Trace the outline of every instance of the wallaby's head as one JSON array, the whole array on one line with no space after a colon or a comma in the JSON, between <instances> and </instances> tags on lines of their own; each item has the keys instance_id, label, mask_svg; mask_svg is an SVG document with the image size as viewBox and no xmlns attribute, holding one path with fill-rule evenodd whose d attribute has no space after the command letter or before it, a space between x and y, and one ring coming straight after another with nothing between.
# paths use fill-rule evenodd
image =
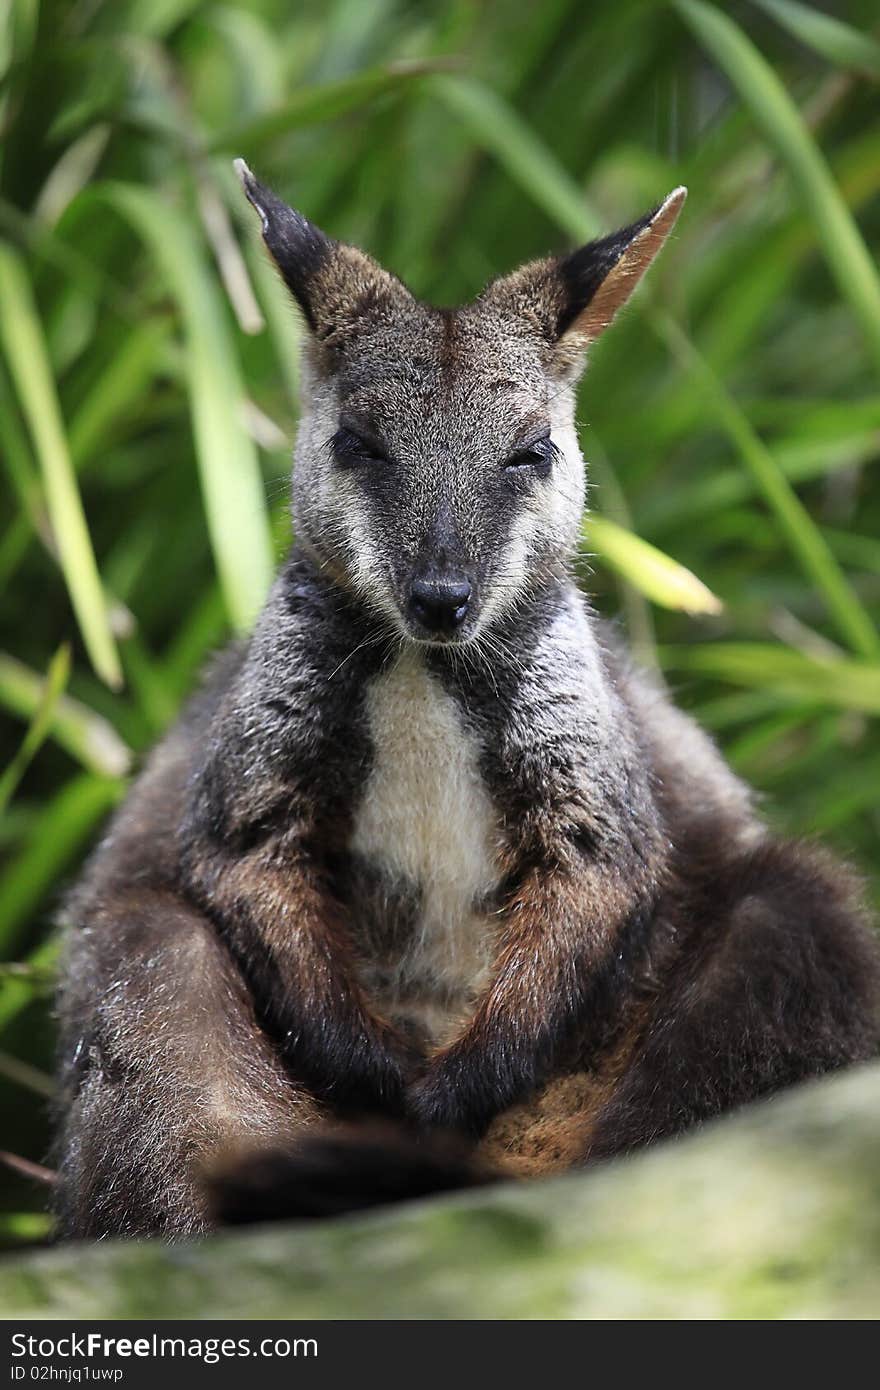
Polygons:
<instances>
[{"instance_id":1,"label":"wallaby's head","mask_svg":"<svg viewBox=\"0 0 880 1390\"><path fill-rule=\"evenodd\" d=\"M574 425L574 388L587 350L631 293L668 236L686 196L682 187L634 224L565 256L533 262L489 285L476 301L456 310L438 309L417 301L404 284L361 251L329 237L262 186L241 161L237 162L246 194L261 215L264 240L309 326L309 343L304 362L303 411L294 460L294 523L299 539L338 582L354 590L401 633L418 642L467 642L566 565L577 540L584 501L584 466Z\"/></svg>"}]
</instances>

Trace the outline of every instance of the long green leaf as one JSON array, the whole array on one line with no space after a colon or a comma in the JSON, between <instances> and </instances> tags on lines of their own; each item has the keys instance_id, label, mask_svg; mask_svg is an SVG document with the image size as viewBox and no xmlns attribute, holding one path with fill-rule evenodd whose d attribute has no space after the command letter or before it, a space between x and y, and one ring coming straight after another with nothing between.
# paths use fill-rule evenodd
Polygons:
<instances>
[{"instance_id":1,"label":"long green leaf","mask_svg":"<svg viewBox=\"0 0 880 1390\"><path fill-rule=\"evenodd\" d=\"M775 19L795 37L830 62L868 75L880 81L880 43L870 35L862 32L835 16L827 14L813 6L799 3L794 0L751 0L757 6Z\"/></svg>"},{"instance_id":2,"label":"long green leaf","mask_svg":"<svg viewBox=\"0 0 880 1390\"><path fill-rule=\"evenodd\" d=\"M45 1212L22 1212L0 1212L0 1240L15 1245L28 1245L45 1240L51 1233L54 1224L53 1217Z\"/></svg>"},{"instance_id":3,"label":"long green leaf","mask_svg":"<svg viewBox=\"0 0 880 1390\"><path fill-rule=\"evenodd\" d=\"M770 452L706 361L671 316L657 311L653 319L672 351L690 372L711 405L720 425L736 447L743 462L771 507L790 546L808 576L819 587L830 612L847 643L859 654L870 657L880 653L880 637L869 615L844 576L829 547Z\"/></svg>"},{"instance_id":4,"label":"long green leaf","mask_svg":"<svg viewBox=\"0 0 880 1390\"><path fill-rule=\"evenodd\" d=\"M834 439L809 434L771 440L765 446L785 478L792 484L825 477L839 470L855 470L877 461L880 451L880 435L876 429L859 429L856 421L853 430ZM758 478L752 473L735 467L715 470L686 488L664 491L646 501L639 513L643 528L649 532L714 514L718 515L761 492Z\"/></svg>"},{"instance_id":5,"label":"long green leaf","mask_svg":"<svg viewBox=\"0 0 880 1390\"><path fill-rule=\"evenodd\" d=\"M33 461L30 445L14 404L11 393L7 388L5 372L0 371L0 456L19 504L19 514L27 519L32 528L50 550L54 545L49 519L45 508L44 491L41 480Z\"/></svg>"},{"instance_id":6,"label":"long green leaf","mask_svg":"<svg viewBox=\"0 0 880 1390\"><path fill-rule=\"evenodd\" d=\"M223 303L187 219L150 190L131 185L109 184L100 186L98 194L127 219L146 242L171 287L183 316L188 340L187 363L194 438L210 537L228 612L238 630L247 629L266 597L272 570L272 551L268 516L256 449L244 425L242 406L244 395L236 354Z\"/></svg>"},{"instance_id":7,"label":"long green leaf","mask_svg":"<svg viewBox=\"0 0 880 1390\"><path fill-rule=\"evenodd\" d=\"M601 230L599 220L571 178L527 124L509 104L489 87L471 78L457 75L436 76L429 81L429 89L462 120L480 145L493 153L515 181L529 192L553 220L575 240L585 240L598 235Z\"/></svg>"},{"instance_id":8,"label":"long green leaf","mask_svg":"<svg viewBox=\"0 0 880 1390\"><path fill-rule=\"evenodd\" d=\"M330 121L366 105L377 97L407 85L436 69L438 63L400 62L392 68L378 68L319 86L302 88L277 109L251 119L231 125L214 137L209 149L249 153L279 136L293 130Z\"/></svg>"},{"instance_id":9,"label":"long green leaf","mask_svg":"<svg viewBox=\"0 0 880 1390\"><path fill-rule=\"evenodd\" d=\"M168 319L155 315L134 328L127 336L70 419L69 440L72 458L77 465L89 456L106 437L115 423L142 400L147 386L164 364L164 348L172 329Z\"/></svg>"},{"instance_id":10,"label":"long green leaf","mask_svg":"<svg viewBox=\"0 0 880 1390\"><path fill-rule=\"evenodd\" d=\"M801 201L813 222L830 269L861 326L876 362L880 367L880 278L872 258L820 152L782 80L729 15L701 0L673 0L676 9L730 80L752 116L790 174Z\"/></svg>"},{"instance_id":11,"label":"long green leaf","mask_svg":"<svg viewBox=\"0 0 880 1390\"><path fill-rule=\"evenodd\" d=\"M0 539L0 592L9 583L12 575L21 562L26 552L32 536L31 522L25 514L19 512Z\"/></svg>"},{"instance_id":12,"label":"long green leaf","mask_svg":"<svg viewBox=\"0 0 880 1390\"><path fill-rule=\"evenodd\" d=\"M876 811L877 799L877 789L880 784L880 756L873 756L854 765L849 763L841 768L824 783L822 797L817 799L811 818L810 831L817 834L825 833L838 827L854 816L869 816Z\"/></svg>"},{"instance_id":13,"label":"long green leaf","mask_svg":"<svg viewBox=\"0 0 880 1390\"><path fill-rule=\"evenodd\" d=\"M42 468L49 512L65 580L84 641L95 670L108 685L116 689L122 684L122 673L83 508L70 457L41 328L25 270L17 254L8 246L0 246L0 337Z\"/></svg>"},{"instance_id":14,"label":"long green leaf","mask_svg":"<svg viewBox=\"0 0 880 1390\"><path fill-rule=\"evenodd\" d=\"M837 708L880 715L880 664L828 657L809 656L793 649L767 643L729 642L660 648L661 663L667 669L697 673L734 684L776 692L791 699L822 702Z\"/></svg>"},{"instance_id":15,"label":"long green leaf","mask_svg":"<svg viewBox=\"0 0 880 1390\"><path fill-rule=\"evenodd\" d=\"M41 746L49 732L58 701L69 677L70 669L70 647L64 644L55 654L49 666L40 697L24 739L17 753L0 777L0 815L4 811L29 764Z\"/></svg>"},{"instance_id":16,"label":"long green leaf","mask_svg":"<svg viewBox=\"0 0 880 1390\"><path fill-rule=\"evenodd\" d=\"M12 955L20 948L27 921L53 887L73 857L80 852L96 824L119 799L122 787L118 781L81 774L60 790L49 804L21 853L6 868L0 878L0 954ZM0 1027L3 1016L0 1008Z\"/></svg>"},{"instance_id":17,"label":"long green leaf","mask_svg":"<svg viewBox=\"0 0 880 1390\"><path fill-rule=\"evenodd\" d=\"M0 1034L32 1003L51 994L54 985L59 946L57 937L53 936L41 943L29 956L25 963L19 963L0 969Z\"/></svg>"},{"instance_id":18,"label":"long green leaf","mask_svg":"<svg viewBox=\"0 0 880 1390\"><path fill-rule=\"evenodd\" d=\"M132 759L131 751L107 720L74 697L59 693L49 712L46 732L86 769L104 777L122 777L129 771ZM35 720L44 702L46 685L38 673L8 654L0 652L0 706L20 718Z\"/></svg>"}]
</instances>

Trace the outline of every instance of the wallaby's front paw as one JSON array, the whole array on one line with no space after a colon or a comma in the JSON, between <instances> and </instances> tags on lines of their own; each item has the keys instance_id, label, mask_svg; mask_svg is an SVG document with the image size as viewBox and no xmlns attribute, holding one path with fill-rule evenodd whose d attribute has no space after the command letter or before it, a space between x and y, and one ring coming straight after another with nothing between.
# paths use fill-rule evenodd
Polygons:
<instances>
[{"instance_id":1,"label":"wallaby's front paw","mask_svg":"<svg viewBox=\"0 0 880 1390\"><path fill-rule=\"evenodd\" d=\"M478 1070L467 1065L464 1059L451 1052L434 1060L424 1075L409 1086L406 1096L406 1114L420 1129L455 1131L473 1138L481 1137L495 1113L495 1105L481 1084Z\"/></svg>"},{"instance_id":2,"label":"wallaby's front paw","mask_svg":"<svg viewBox=\"0 0 880 1390\"><path fill-rule=\"evenodd\" d=\"M352 1029L333 1034L326 1028L316 1047L306 1035L297 1035L287 1050L288 1064L296 1079L340 1116L350 1117L380 1114L388 1117L403 1118L406 1111L405 1097L408 1085L424 1066L424 1055L418 1052L394 1029L380 1021L364 1022L352 1038Z\"/></svg>"}]
</instances>

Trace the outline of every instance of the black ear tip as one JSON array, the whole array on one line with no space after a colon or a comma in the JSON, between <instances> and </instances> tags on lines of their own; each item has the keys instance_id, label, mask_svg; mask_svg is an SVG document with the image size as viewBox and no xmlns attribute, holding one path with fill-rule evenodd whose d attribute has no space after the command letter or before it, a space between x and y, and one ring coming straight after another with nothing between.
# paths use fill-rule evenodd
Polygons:
<instances>
[{"instance_id":1,"label":"black ear tip","mask_svg":"<svg viewBox=\"0 0 880 1390\"><path fill-rule=\"evenodd\" d=\"M234 162L234 167L242 185L245 195L261 216L263 235L275 255L273 240L283 230L286 237L296 243L315 245L330 245L330 239L301 214L288 206L267 186L256 177L244 159L238 157Z\"/></svg>"},{"instance_id":2,"label":"black ear tip","mask_svg":"<svg viewBox=\"0 0 880 1390\"><path fill-rule=\"evenodd\" d=\"M338 245L301 214L288 206L272 190L257 179L243 158L234 159L234 168L247 198L261 216L263 240L289 288L300 304L310 324L315 327L314 314L308 282L333 253Z\"/></svg>"}]
</instances>

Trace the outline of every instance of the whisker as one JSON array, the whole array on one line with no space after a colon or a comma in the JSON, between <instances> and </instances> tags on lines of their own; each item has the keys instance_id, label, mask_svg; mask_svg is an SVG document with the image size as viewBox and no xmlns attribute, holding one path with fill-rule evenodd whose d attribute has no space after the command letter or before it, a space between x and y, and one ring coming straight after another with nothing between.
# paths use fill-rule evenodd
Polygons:
<instances>
[{"instance_id":1,"label":"whisker","mask_svg":"<svg viewBox=\"0 0 880 1390\"><path fill-rule=\"evenodd\" d=\"M329 674L326 679L328 683L348 661L352 659L356 654L367 646L376 645L385 634L379 630L375 630L369 634L348 653Z\"/></svg>"}]
</instances>

